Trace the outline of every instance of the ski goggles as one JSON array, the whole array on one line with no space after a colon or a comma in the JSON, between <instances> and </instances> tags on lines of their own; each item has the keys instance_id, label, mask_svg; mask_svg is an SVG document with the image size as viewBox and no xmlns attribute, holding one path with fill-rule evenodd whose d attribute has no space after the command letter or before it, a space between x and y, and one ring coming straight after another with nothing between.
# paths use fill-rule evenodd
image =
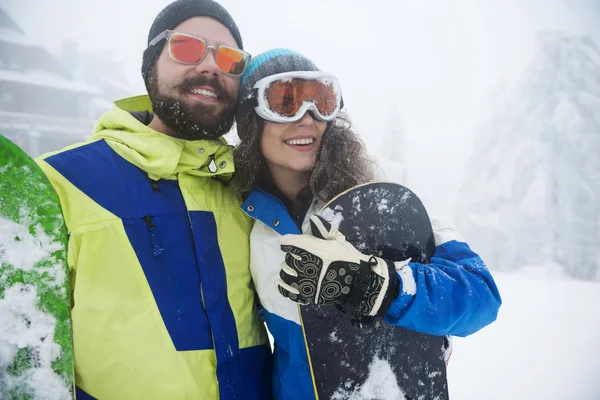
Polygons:
<instances>
[{"instance_id":1,"label":"ski goggles","mask_svg":"<svg viewBox=\"0 0 600 400\"><path fill-rule=\"evenodd\" d=\"M222 72L229 75L238 76L242 75L251 59L251 55L239 49L223 45L220 45L216 47L207 45L207 43L204 39L190 35L169 30L165 30L154 38L149 44L149 47L157 44L163 39L167 39L168 43L169 55L174 61L184 64L193 65L199 64L205 59L209 48L213 49L216 64Z\"/></svg>"},{"instance_id":2,"label":"ski goggles","mask_svg":"<svg viewBox=\"0 0 600 400\"><path fill-rule=\"evenodd\" d=\"M322 121L333 121L343 106L343 102L340 85L334 76L318 71L297 71L277 74L266 77L258 81L249 97L254 100L254 109L259 116L269 121L281 123L288 123L300 120L306 112L311 111L314 117Z\"/></svg>"}]
</instances>

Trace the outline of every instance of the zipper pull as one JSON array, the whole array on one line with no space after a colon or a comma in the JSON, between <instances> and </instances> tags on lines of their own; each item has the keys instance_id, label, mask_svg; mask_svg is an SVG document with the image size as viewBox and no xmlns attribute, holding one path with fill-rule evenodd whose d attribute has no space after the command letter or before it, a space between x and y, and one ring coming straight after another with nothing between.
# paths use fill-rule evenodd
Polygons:
<instances>
[{"instance_id":1,"label":"zipper pull","mask_svg":"<svg viewBox=\"0 0 600 400\"><path fill-rule=\"evenodd\" d=\"M142 218L146 222L149 233L150 232L153 254L153 256L157 257L161 255L164 250L158 238L158 234L156 225L152 222L152 217L146 216Z\"/></svg>"},{"instance_id":2,"label":"zipper pull","mask_svg":"<svg viewBox=\"0 0 600 400\"><path fill-rule=\"evenodd\" d=\"M208 169L210 173L216 173L218 169L215 160L214 155L211 155L210 158L210 162L208 166Z\"/></svg>"}]
</instances>

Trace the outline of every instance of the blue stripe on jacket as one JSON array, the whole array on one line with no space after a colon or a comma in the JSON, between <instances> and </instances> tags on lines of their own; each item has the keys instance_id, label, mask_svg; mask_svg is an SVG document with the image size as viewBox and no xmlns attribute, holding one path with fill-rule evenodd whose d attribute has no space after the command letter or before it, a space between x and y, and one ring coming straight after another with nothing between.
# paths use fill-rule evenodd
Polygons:
<instances>
[{"instance_id":1,"label":"blue stripe on jacket","mask_svg":"<svg viewBox=\"0 0 600 400\"><path fill-rule=\"evenodd\" d=\"M272 381L274 398L278 400L315 399L315 395L304 335L301 325L262 308L259 313L274 339L274 350L273 355L274 367ZM299 234L300 230L281 201L275 197L259 189L253 190L242 206L242 208L248 215L266 225L276 234L280 235L291 234ZM289 301L282 297L281 301Z\"/></svg>"},{"instance_id":2,"label":"blue stripe on jacket","mask_svg":"<svg viewBox=\"0 0 600 400\"><path fill-rule=\"evenodd\" d=\"M315 396L305 342L302 327L294 322L290 321L275 314L270 313L263 308L259 312L262 318L267 325L270 332L275 339L273 356L274 366L272 380L274 397L279 400L286 399L292 400L297 399L303 399L308 400L315 399Z\"/></svg>"},{"instance_id":3,"label":"blue stripe on jacket","mask_svg":"<svg viewBox=\"0 0 600 400\"><path fill-rule=\"evenodd\" d=\"M98 204L121 219L126 233L140 263L168 332L177 351L186 351L215 349L220 396L223 399L236 399L239 393L263 393L263 398L269 396L269 391L260 389L265 383L263 371L270 361L269 348L263 345L240 350L234 316L229 303L224 262L218 244L217 227L213 213L204 211L188 211L176 180L160 180L158 190L154 188L148 174L115 153L103 139L47 158L48 163L75 186Z\"/></svg>"}]
</instances>

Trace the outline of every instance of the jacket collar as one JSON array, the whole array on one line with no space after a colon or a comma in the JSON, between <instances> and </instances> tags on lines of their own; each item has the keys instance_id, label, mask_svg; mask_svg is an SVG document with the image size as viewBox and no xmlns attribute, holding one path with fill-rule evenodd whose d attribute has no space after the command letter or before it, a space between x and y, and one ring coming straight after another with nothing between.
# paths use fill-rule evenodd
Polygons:
<instances>
[{"instance_id":1,"label":"jacket collar","mask_svg":"<svg viewBox=\"0 0 600 400\"><path fill-rule=\"evenodd\" d=\"M227 145L224 139L214 141L210 140L202 140L188 141L171 137L156 131L148 127L131 115L131 112L151 111L151 103L148 95L144 95L116 101L113 110L104 113L96 125L91 140L97 140L104 139L120 156L148 173L151 179L169 179L182 172L198 176L215 176L225 180L231 177L234 170L232 146Z\"/></svg>"},{"instance_id":2,"label":"jacket collar","mask_svg":"<svg viewBox=\"0 0 600 400\"><path fill-rule=\"evenodd\" d=\"M266 192L261 189L255 188L251 192L242 206L242 210L249 216L254 219L258 220L274 231L281 235L290 234L296 234L301 233L282 201L276 197Z\"/></svg>"}]
</instances>

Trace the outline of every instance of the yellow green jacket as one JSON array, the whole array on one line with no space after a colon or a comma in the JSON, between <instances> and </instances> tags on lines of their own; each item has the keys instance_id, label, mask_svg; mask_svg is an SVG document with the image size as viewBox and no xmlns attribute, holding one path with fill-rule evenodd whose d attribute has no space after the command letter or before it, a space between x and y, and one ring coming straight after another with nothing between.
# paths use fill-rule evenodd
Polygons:
<instances>
[{"instance_id":1,"label":"yellow green jacket","mask_svg":"<svg viewBox=\"0 0 600 400\"><path fill-rule=\"evenodd\" d=\"M233 172L232 148L218 141L187 141L175 139L154 131L132 116L129 112L149 110L151 106L146 95L117 102L113 110L105 113L97 123L91 140L41 157L38 162L52 183L60 198L69 233L68 258L71 275L73 304L72 313L77 398L123 399L265 399L270 397L270 353L266 333L258 315L254 290L249 269L249 235L252 223L244 214L232 191L224 184Z\"/></svg>"}]
</instances>

